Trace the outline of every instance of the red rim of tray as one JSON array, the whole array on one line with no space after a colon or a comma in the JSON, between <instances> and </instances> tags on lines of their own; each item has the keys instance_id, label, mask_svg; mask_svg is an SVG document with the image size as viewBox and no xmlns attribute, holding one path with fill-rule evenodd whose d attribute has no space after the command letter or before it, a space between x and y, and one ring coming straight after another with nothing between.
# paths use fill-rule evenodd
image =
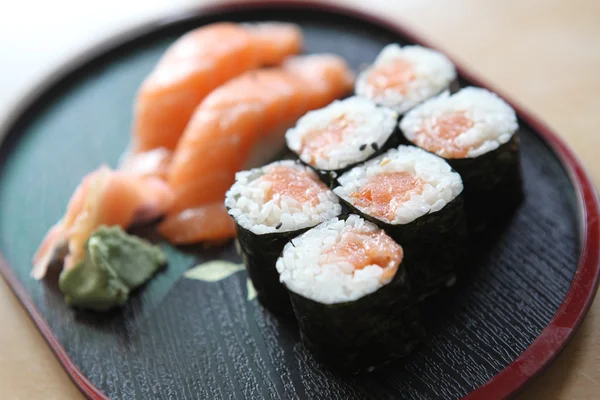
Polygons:
<instances>
[{"instance_id":1,"label":"red rim of tray","mask_svg":"<svg viewBox=\"0 0 600 400\"><path fill-rule=\"evenodd\" d=\"M487 382L463 398L468 400L505 398L515 395L531 380L545 369L558 355L581 324L590 307L596 292L600 275L600 206L593 182L572 150L548 127L519 105L488 85L467 69L455 63L459 74L478 86L486 87L500 94L516 111L520 119L526 122L541 136L557 155L568 174L576 192L579 202L581 230L580 234L581 246L578 266L566 296L548 325L521 355ZM62 82L65 78L94 61L99 56L129 41L160 28L188 18L192 15L209 14L274 7L280 8L307 9L332 12L352 16L385 28L424 46L433 47L406 28L392 21L349 7L312 1L299 1L266 0L262 1L244 1L219 5L212 5L182 12L173 18L163 18L118 35L95 46L91 50L67 63L50 75L16 107L1 133L9 132L25 111L33 106L43 94ZM97 400L108 400L107 396L94 386L72 361L6 261L0 254L0 271L29 314L63 367L74 383L87 398Z\"/></svg>"}]
</instances>

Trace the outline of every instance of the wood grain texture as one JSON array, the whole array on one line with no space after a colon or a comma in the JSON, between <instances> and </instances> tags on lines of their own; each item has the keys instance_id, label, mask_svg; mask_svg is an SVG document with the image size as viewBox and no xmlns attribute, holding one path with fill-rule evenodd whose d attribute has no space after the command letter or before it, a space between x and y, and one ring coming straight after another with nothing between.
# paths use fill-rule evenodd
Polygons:
<instances>
[{"instance_id":1,"label":"wood grain texture","mask_svg":"<svg viewBox=\"0 0 600 400\"><path fill-rule=\"evenodd\" d=\"M600 103L600 94L596 72L599 66L596 26L592 22L598 20L599 13L592 2L529 2L525 5L515 1L485 3L465 0L454 2L370 2L369 7L386 13L395 12L399 18L431 38L439 45L461 60L472 66L497 85L541 115L569 141L584 158L598 181L600 166L593 157L598 146L598 136L594 134L599 121L594 111ZM595 398L600 377L599 346L593 332L597 331L599 324L596 306L575 340L560 358L557 364L530 389L524 393L524 398ZM18 359L9 358L11 354L21 354L26 360L45 360L53 366L52 356L29 326L31 339L24 335L8 335L8 341L2 340L0 387L14 389L15 398L38 398L59 387L66 389L56 398L67 398L73 394L68 392L70 383L56 378L56 374L37 374L27 369L34 365L45 365L43 361L18 364ZM38 385L25 385L22 376L39 376ZM493 43L495 57L489 57L489 43ZM520 62L516 65L506 61L519 58ZM266 321L263 329L274 329ZM22 315L17 321L27 322ZM532 55L531 48L537 49Z\"/></svg>"}]
</instances>

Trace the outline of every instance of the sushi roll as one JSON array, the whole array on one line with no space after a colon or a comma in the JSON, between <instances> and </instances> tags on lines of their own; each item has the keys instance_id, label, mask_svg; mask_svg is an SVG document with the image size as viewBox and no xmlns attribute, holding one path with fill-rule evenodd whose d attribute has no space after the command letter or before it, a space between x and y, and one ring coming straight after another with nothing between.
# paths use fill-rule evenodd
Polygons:
<instances>
[{"instance_id":1,"label":"sushi roll","mask_svg":"<svg viewBox=\"0 0 600 400\"><path fill-rule=\"evenodd\" d=\"M473 87L467 87L452 95L444 93L430 100L406 114L400 125L402 131L408 141L447 160L450 165L461 175L465 188L465 210L472 229L479 230L500 217L505 215L519 203L523 196L519 149L518 124L515 112L509 105L495 94L484 89Z\"/></svg>"},{"instance_id":2,"label":"sushi roll","mask_svg":"<svg viewBox=\"0 0 600 400\"><path fill-rule=\"evenodd\" d=\"M357 95L366 97L377 103L391 108L402 114L429 98L449 89L458 89L457 75L453 63L443 54L434 50L415 45L402 47L397 44L390 44L383 49L375 60L374 64L365 70L358 76L355 87L355 91Z\"/></svg>"},{"instance_id":3,"label":"sushi roll","mask_svg":"<svg viewBox=\"0 0 600 400\"><path fill-rule=\"evenodd\" d=\"M397 131L398 114L389 108L378 106L368 99L354 96L340 101L336 101L321 109L309 112L297 122L296 126L288 130L286 134L286 140L288 148L297 154L300 160L315 169L327 183L332 183L337 176L356 164L363 162L389 149L397 146L401 137Z\"/></svg>"},{"instance_id":4,"label":"sushi roll","mask_svg":"<svg viewBox=\"0 0 600 400\"><path fill-rule=\"evenodd\" d=\"M249 275L257 292L258 299L268 310L280 314L291 314L291 307L287 292L280 282L275 264L286 243L292 238L312 227L341 213L341 206L337 197L319 179L316 173L306 166L291 160L273 162L263 167L237 173L235 182L226 195L225 205L229 213L235 220L240 250Z\"/></svg>"},{"instance_id":5,"label":"sushi roll","mask_svg":"<svg viewBox=\"0 0 600 400\"><path fill-rule=\"evenodd\" d=\"M447 285L452 285L465 260L466 226L463 208L462 190L463 186L460 176L442 159L416 147L402 145L345 173L338 178L340 185L333 190L351 210L380 226L398 243L404 248L407 272L411 283L411 290L419 300Z\"/></svg>"},{"instance_id":6,"label":"sushi roll","mask_svg":"<svg viewBox=\"0 0 600 400\"><path fill-rule=\"evenodd\" d=\"M409 296L409 285L404 267L403 249L378 227L356 215L351 215L346 219L334 218L306 232L286 245L281 256L276 262L281 281L288 289L304 345L323 363L341 372L354 373L373 370L409 353L422 337L423 331L418 314Z\"/></svg>"}]
</instances>

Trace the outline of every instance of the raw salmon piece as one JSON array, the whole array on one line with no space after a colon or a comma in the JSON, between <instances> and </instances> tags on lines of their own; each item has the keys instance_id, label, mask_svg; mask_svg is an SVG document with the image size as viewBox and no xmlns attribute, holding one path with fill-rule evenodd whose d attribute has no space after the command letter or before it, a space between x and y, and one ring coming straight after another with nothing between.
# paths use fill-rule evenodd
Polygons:
<instances>
[{"instance_id":1,"label":"raw salmon piece","mask_svg":"<svg viewBox=\"0 0 600 400\"><path fill-rule=\"evenodd\" d=\"M68 248L68 254L65 258L64 268L69 268L81 260L84 255L84 246L92 232L102 225L112 226L116 225L126 228L135 222L152 220L163 214L171 205L174 196L167 184L158 178L138 176L130 173L114 171L104 166L85 177L70 200L64 217L47 234L33 260L32 276L37 279L43 278L51 261L59 249L66 244Z\"/></svg>"},{"instance_id":2,"label":"raw salmon piece","mask_svg":"<svg viewBox=\"0 0 600 400\"><path fill-rule=\"evenodd\" d=\"M211 203L188 209L183 212L166 217L159 227L159 232L165 237L175 244L190 244L209 240L211 241L229 239L236 235L235 223L232 217L228 215L227 211L221 201L217 203Z\"/></svg>"},{"instance_id":3,"label":"raw salmon piece","mask_svg":"<svg viewBox=\"0 0 600 400\"><path fill-rule=\"evenodd\" d=\"M433 117L426 120L421 128L415 135L415 144L420 147L437 154L442 154L448 158L464 158L474 146L468 147L459 146L456 142L456 138L474 126L474 122L468 117L464 111L457 111L437 117Z\"/></svg>"},{"instance_id":4,"label":"raw salmon piece","mask_svg":"<svg viewBox=\"0 0 600 400\"><path fill-rule=\"evenodd\" d=\"M354 205L358 207L371 207L371 212L374 216L386 218L389 220L394 220L396 216L395 211L400 205L410 199L410 196L414 193L420 194L423 190L424 182L420 179L412 174L407 172L390 172L374 175L365 186L358 191L349 196L354 199Z\"/></svg>"},{"instance_id":5,"label":"raw salmon piece","mask_svg":"<svg viewBox=\"0 0 600 400\"><path fill-rule=\"evenodd\" d=\"M392 89L397 91L402 94L406 94L407 88L407 84L415 79L414 66L408 61L401 59L394 60L395 61L372 67L372 70L368 73L367 81L371 86L374 96L385 96L387 90Z\"/></svg>"},{"instance_id":6,"label":"raw salmon piece","mask_svg":"<svg viewBox=\"0 0 600 400\"><path fill-rule=\"evenodd\" d=\"M312 109L321 107L351 91L353 80L353 75L344 61L340 57L325 55L296 57L284 63L281 68L252 71L232 80L210 94L195 112L175 152L169 175L169 183L176 189L192 182L200 175L215 170L239 171L242 166L249 167L246 163L255 144L265 137L277 136L283 143L283 132L301 116ZM270 133L268 127L276 131Z\"/></svg>"},{"instance_id":7,"label":"raw salmon piece","mask_svg":"<svg viewBox=\"0 0 600 400\"><path fill-rule=\"evenodd\" d=\"M346 95L351 91L354 84L355 77L343 58L332 54L319 54L315 55L291 57L284 62L283 67L288 73L297 77L301 83L307 85L303 90L311 93L307 98L309 103L301 113L294 118L294 121L307 112L316 109L321 108L333 101Z\"/></svg>"},{"instance_id":8,"label":"raw salmon piece","mask_svg":"<svg viewBox=\"0 0 600 400\"><path fill-rule=\"evenodd\" d=\"M350 230L342 233L335 244L323 254L323 259L319 261L324 265L331 263L334 264L339 261L350 262L356 271L371 265L377 265L384 269L384 273L381 277L382 283L388 283L394 276L398 266L402 260L403 256L403 248L395 242L382 230L371 232L363 232L354 230Z\"/></svg>"},{"instance_id":9,"label":"raw salmon piece","mask_svg":"<svg viewBox=\"0 0 600 400\"><path fill-rule=\"evenodd\" d=\"M302 33L299 27L291 23L271 22L264 22L262 23L243 25L251 34L261 52L260 56L262 65L276 65L282 62L283 59L290 55L299 53L302 49L303 42Z\"/></svg>"},{"instance_id":10,"label":"raw salmon piece","mask_svg":"<svg viewBox=\"0 0 600 400\"><path fill-rule=\"evenodd\" d=\"M179 142L174 154L168 181L177 196L175 203L190 205L195 202L179 198L191 192L190 186L202 193L219 193L220 200L224 200L224 192L210 184L212 175L226 173L229 182L233 182L235 172L263 163L283 148L285 131L293 125L297 119L310 110L322 107L351 91L354 77L344 60L334 55L312 55L295 57L285 61L282 67L248 72L234 79L212 92L198 107ZM180 219L182 225L192 223L184 219ZM177 229L168 229L169 234L175 233ZM206 234L200 240L211 239ZM194 205L201 205L206 203L199 201ZM257 150L261 153L258 157Z\"/></svg>"},{"instance_id":11,"label":"raw salmon piece","mask_svg":"<svg viewBox=\"0 0 600 400\"><path fill-rule=\"evenodd\" d=\"M299 173L297 169L287 166L275 166L269 172L258 179L256 183L267 182L268 184L265 195L265 201L272 201L275 195L279 199L284 196L292 198L301 203L309 203L315 206L319 203L319 194L329 190L325 184L319 180L316 174L303 173Z\"/></svg>"},{"instance_id":12,"label":"raw salmon piece","mask_svg":"<svg viewBox=\"0 0 600 400\"><path fill-rule=\"evenodd\" d=\"M310 154L311 161L313 164L318 157L329 158L328 153L333 149L342 144L346 135L358 126L355 121L348 115L343 115L330 123L325 127L320 129L316 129L310 132L306 133L302 139L300 152Z\"/></svg>"},{"instance_id":13,"label":"raw salmon piece","mask_svg":"<svg viewBox=\"0 0 600 400\"><path fill-rule=\"evenodd\" d=\"M172 157L172 151L171 151L162 147L143 152L127 155L119 167L120 170L133 173L140 176L154 176L166 180Z\"/></svg>"},{"instance_id":14,"label":"raw salmon piece","mask_svg":"<svg viewBox=\"0 0 600 400\"><path fill-rule=\"evenodd\" d=\"M244 26L231 23L215 23L189 32L176 41L166 52L155 68L143 83L138 93L135 106L135 118L133 126L134 144L134 152L141 152L161 147L173 151L196 106L213 90L230 79L246 71L265 65L278 64L287 56L298 53L302 47L302 34L298 27L292 24L273 23Z\"/></svg>"},{"instance_id":15,"label":"raw salmon piece","mask_svg":"<svg viewBox=\"0 0 600 400\"><path fill-rule=\"evenodd\" d=\"M214 202L219 202L234 182L233 175L224 171L216 171L216 172L198 177L192 184L183 186L175 195L175 200L169 211L171 214L195 207L199 204L206 204ZM206 190L206 188L211 188L211 190Z\"/></svg>"}]
</instances>

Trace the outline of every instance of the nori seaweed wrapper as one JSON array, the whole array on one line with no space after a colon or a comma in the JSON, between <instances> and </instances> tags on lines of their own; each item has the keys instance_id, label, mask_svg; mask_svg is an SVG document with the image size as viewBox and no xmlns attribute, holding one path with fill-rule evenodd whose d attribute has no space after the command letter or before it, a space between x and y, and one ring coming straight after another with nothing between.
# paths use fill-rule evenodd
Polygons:
<instances>
[{"instance_id":1,"label":"nori seaweed wrapper","mask_svg":"<svg viewBox=\"0 0 600 400\"><path fill-rule=\"evenodd\" d=\"M445 159L461 176L464 184L465 202L465 210L470 229L474 231L482 230L502 217L506 216L520 204L524 196L522 184L520 154L520 141L517 131L510 140L496 149L475 158Z\"/></svg>"},{"instance_id":2,"label":"nori seaweed wrapper","mask_svg":"<svg viewBox=\"0 0 600 400\"><path fill-rule=\"evenodd\" d=\"M305 228L293 231L268 233L269 234L258 235L240 226L236 221L237 239L240 246L241 254L249 276L257 293L257 298L264 307L275 314L291 316L293 313L287 289L279 280L279 274L276 269L276 261L281 254L285 245L292 239L311 228Z\"/></svg>"},{"instance_id":3,"label":"nori seaweed wrapper","mask_svg":"<svg viewBox=\"0 0 600 400\"><path fill-rule=\"evenodd\" d=\"M452 81L446 90L450 90L450 94L453 94L457 92L461 89L461 85L458 77ZM436 96L442 93L445 90L441 90L438 94L434 95Z\"/></svg>"},{"instance_id":4,"label":"nori seaweed wrapper","mask_svg":"<svg viewBox=\"0 0 600 400\"><path fill-rule=\"evenodd\" d=\"M407 224L390 224L364 213L345 200L341 199L351 212L357 214L379 226L404 249L404 261L411 286L411 291L414 297L420 300L446 286L450 286L459 274L466 269L469 259L467 251L467 242L468 238L467 227L463 205L463 194L461 193L439 211L424 215Z\"/></svg>"},{"instance_id":5,"label":"nori seaweed wrapper","mask_svg":"<svg viewBox=\"0 0 600 400\"><path fill-rule=\"evenodd\" d=\"M416 307L409 294L409 286L402 262L392 281L378 290L355 301L333 304L323 304L289 291L295 314L300 330L302 342L314 355L319 361L341 373L355 373L373 370L408 354L420 341L424 335L424 330Z\"/></svg>"}]
</instances>

